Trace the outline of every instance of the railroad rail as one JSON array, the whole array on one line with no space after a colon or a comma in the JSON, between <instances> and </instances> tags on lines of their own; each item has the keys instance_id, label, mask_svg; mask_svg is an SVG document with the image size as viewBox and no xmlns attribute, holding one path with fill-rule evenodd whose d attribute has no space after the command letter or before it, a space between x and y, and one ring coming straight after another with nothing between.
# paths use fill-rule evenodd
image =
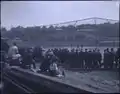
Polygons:
<instances>
[{"instance_id":1,"label":"railroad rail","mask_svg":"<svg viewBox=\"0 0 120 94\"><path fill-rule=\"evenodd\" d=\"M23 91L25 93L34 93L35 94L35 91L34 91L27 86L22 83L17 81L16 79L5 73L4 74L4 78L3 79L8 81L9 82L13 85L20 89L20 91Z\"/></svg>"}]
</instances>

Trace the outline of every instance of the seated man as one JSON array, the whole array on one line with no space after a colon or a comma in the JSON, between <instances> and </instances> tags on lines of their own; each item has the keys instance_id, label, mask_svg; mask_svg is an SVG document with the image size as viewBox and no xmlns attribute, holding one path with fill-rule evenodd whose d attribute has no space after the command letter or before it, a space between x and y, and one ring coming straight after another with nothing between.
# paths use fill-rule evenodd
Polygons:
<instances>
[{"instance_id":1,"label":"seated man","mask_svg":"<svg viewBox=\"0 0 120 94\"><path fill-rule=\"evenodd\" d=\"M51 52L49 53L50 57L50 61L49 64L50 62L49 68L49 72L51 76L63 77L62 76L64 75L61 75L61 71L58 66L59 62L58 64L59 60L53 53L54 52Z\"/></svg>"},{"instance_id":2,"label":"seated man","mask_svg":"<svg viewBox=\"0 0 120 94\"><path fill-rule=\"evenodd\" d=\"M62 69L62 72L59 68L57 64L57 62L51 62L49 71L51 76L64 77L65 77L65 73Z\"/></svg>"},{"instance_id":3,"label":"seated man","mask_svg":"<svg viewBox=\"0 0 120 94\"><path fill-rule=\"evenodd\" d=\"M51 57L50 58L51 55L47 52L43 54L44 58L42 64L40 66L40 72L47 72L47 70L48 70L50 65L50 61Z\"/></svg>"},{"instance_id":4,"label":"seated man","mask_svg":"<svg viewBox=\"0 0 120 94\"><path fill-rule=\"evenodd\" d=\"M9 61L10 65L18 65L16 66L20 65L20 60L21 56L18 51L18 46L17 48L16 43L12 43L14 44L9 48L8 55L8 57L10 61L10 63Z\"/></svg>"},{"instance_id":5,"label":"seated man","mask_svg":"<svg viewBox=\"0 0 120 94\"><path fill-rule=\"evenodd\" d=\"M54 52L47 52L44 57L44 60L40 67L40 70L37 72L41 72L50 73L51 76L58 76L59 77L63 75L60 75L60 71L58 67L58 63L56 63L60 60L52 53Z\"/></svg>"},{"instance_id":6,"label":"seated man","mask_svg":"<svg viewBox=\"0 0 120 94\"><path fill-rule=\"evenodd\" d=\"M56 62L51 62L49 71L51 76L56 76L60 74L60 72Z\"/></svg>"},{"instance_id":7,"label":"seated man","mask_svg":"<svg viewBox=\"0 0 120 94\"><path fill-rule=\"evenodd\" d=\"M20 54L16 54L12 56L12 63L9 65L15 65L20 66L21 62L21 55Z\"/></svg>"}]
</instances>

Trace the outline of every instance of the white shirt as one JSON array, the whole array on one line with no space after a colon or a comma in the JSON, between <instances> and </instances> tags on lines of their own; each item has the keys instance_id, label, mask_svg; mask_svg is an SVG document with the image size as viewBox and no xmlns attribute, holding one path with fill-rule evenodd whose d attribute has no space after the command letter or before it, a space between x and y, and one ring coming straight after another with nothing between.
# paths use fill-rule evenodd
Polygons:
<instances>
[{"instance_id":1,"label":"white shirt","mask_svg":"<svg viewBox=\"0 0 120 94\"><path fill-rule=\"evenodd\" d=\"M18 52L18 47L17 46L13 46L9 48L8 55L10 57L14 57L14 54L15 56Z\"/></svg>"},{"instance_id":2,"label":"white shirt","mask_svg":"<svg viewBox=\"0 0 120 94\"><path fill-rule=\"evenodd\" d=\"M20 54L16 54L12 56L12 59L20 59L21 57L21 55Z\"/></svg>"},{"instance_id":3,"label":"white shirt","mask_svg":"<svg viewBox=\"0 0 120 94\"><path fill-rule=\"evenodd\" d=\"M50 70L56 70L57 72L58 68L56 63L54 63L50 65Z\"/></svg>"}]
</instances>

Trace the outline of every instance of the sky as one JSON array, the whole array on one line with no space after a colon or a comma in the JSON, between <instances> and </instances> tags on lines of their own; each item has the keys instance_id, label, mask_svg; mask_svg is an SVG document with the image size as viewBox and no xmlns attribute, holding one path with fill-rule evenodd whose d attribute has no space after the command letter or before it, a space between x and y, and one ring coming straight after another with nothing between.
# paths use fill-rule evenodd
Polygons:
<instances>
[{"instance_id":1,"label":"sky","mask_svg":"<svg viewBox=\"0 0 120 94\"><path fill-rule=\"evenodd\" d=\"M109 1L2 1L1 4L1 26L3 26L9 29L12 27L14 27L19 26L19 25L24 27L29 26L36 26L53 24L58 23L69 21L78 20L86 18L96 17L112 19L117 20L119 20L119 8L116 3L117 2Z\"/></svg>"}]
</instances>

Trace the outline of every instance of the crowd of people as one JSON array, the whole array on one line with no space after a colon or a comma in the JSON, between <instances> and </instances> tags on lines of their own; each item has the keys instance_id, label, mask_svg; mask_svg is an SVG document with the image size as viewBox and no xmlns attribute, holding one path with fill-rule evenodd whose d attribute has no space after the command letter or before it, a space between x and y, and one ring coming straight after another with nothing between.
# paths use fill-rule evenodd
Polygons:
<instances>
[{"instance_id":1,"label":"crowd of people","mask_svg":"<svg viewBox=\"0 0 120 94\"><path fill-rule=\"evenodd\" d=\"M15 63L15 64L19 65L23 68L24 68L28 65L30 68L32 64L33 66L33 68L36 69L36 62L41 62L40 67L39 67L41 71L47 71L48 69L53 70L57 70L57 65L61 64L65 65L69 65L70 68L74 68L89 69L101 69L102 67L106 69L110 69L119 68L120 64L120 57L119 52L120 54L120 48L116 49L118 50L116 51L115 52L113 48L109 49L110 48L105 49L103 55L102 54L98 48L92 49L84 49L84 47L73 48L70 50L66 48L56 48L48 49L46 50L41 47L29 48L18 48L16 44L17 43L13 43L13 46L9 48L8 53L8 58L10 58L13 60L9 62L10 64L11 65ZM21 62L23 63L20 63Z\"/></svg>"},{"instance_id":2,"label":"crowd of people","mask_svg":"<svg viewBox=\"0 0 120 94\"><path fill-rule=\"evenodd\" d=\"M62 64L69 65L71 69L72 68L76 68L91 69L97 69L102 67L103 66L105 68L118 68L119 66L119 54L120 50L118 47L117 51L113 51L115 50L112 48L110 49L108 48L104 50L104 52L103 56L99 49L95 48L97 49L84 49L83 47L81 48L76 48L78 49L72 48L74 49L69 50L66 48L54 48L46 50L44 50L44 49L40 47L35 47L37 48L30 48L32 55L34 59L35 60L36 60L40 59L41 63L44 59L46 59L44 55L50 52L52 52L54 56L56 56L57 57L59 62ZM20 50L20 54L23 56L25 55L23 50L25 50L24 48Z\"/></svg>"}]
</instances>

